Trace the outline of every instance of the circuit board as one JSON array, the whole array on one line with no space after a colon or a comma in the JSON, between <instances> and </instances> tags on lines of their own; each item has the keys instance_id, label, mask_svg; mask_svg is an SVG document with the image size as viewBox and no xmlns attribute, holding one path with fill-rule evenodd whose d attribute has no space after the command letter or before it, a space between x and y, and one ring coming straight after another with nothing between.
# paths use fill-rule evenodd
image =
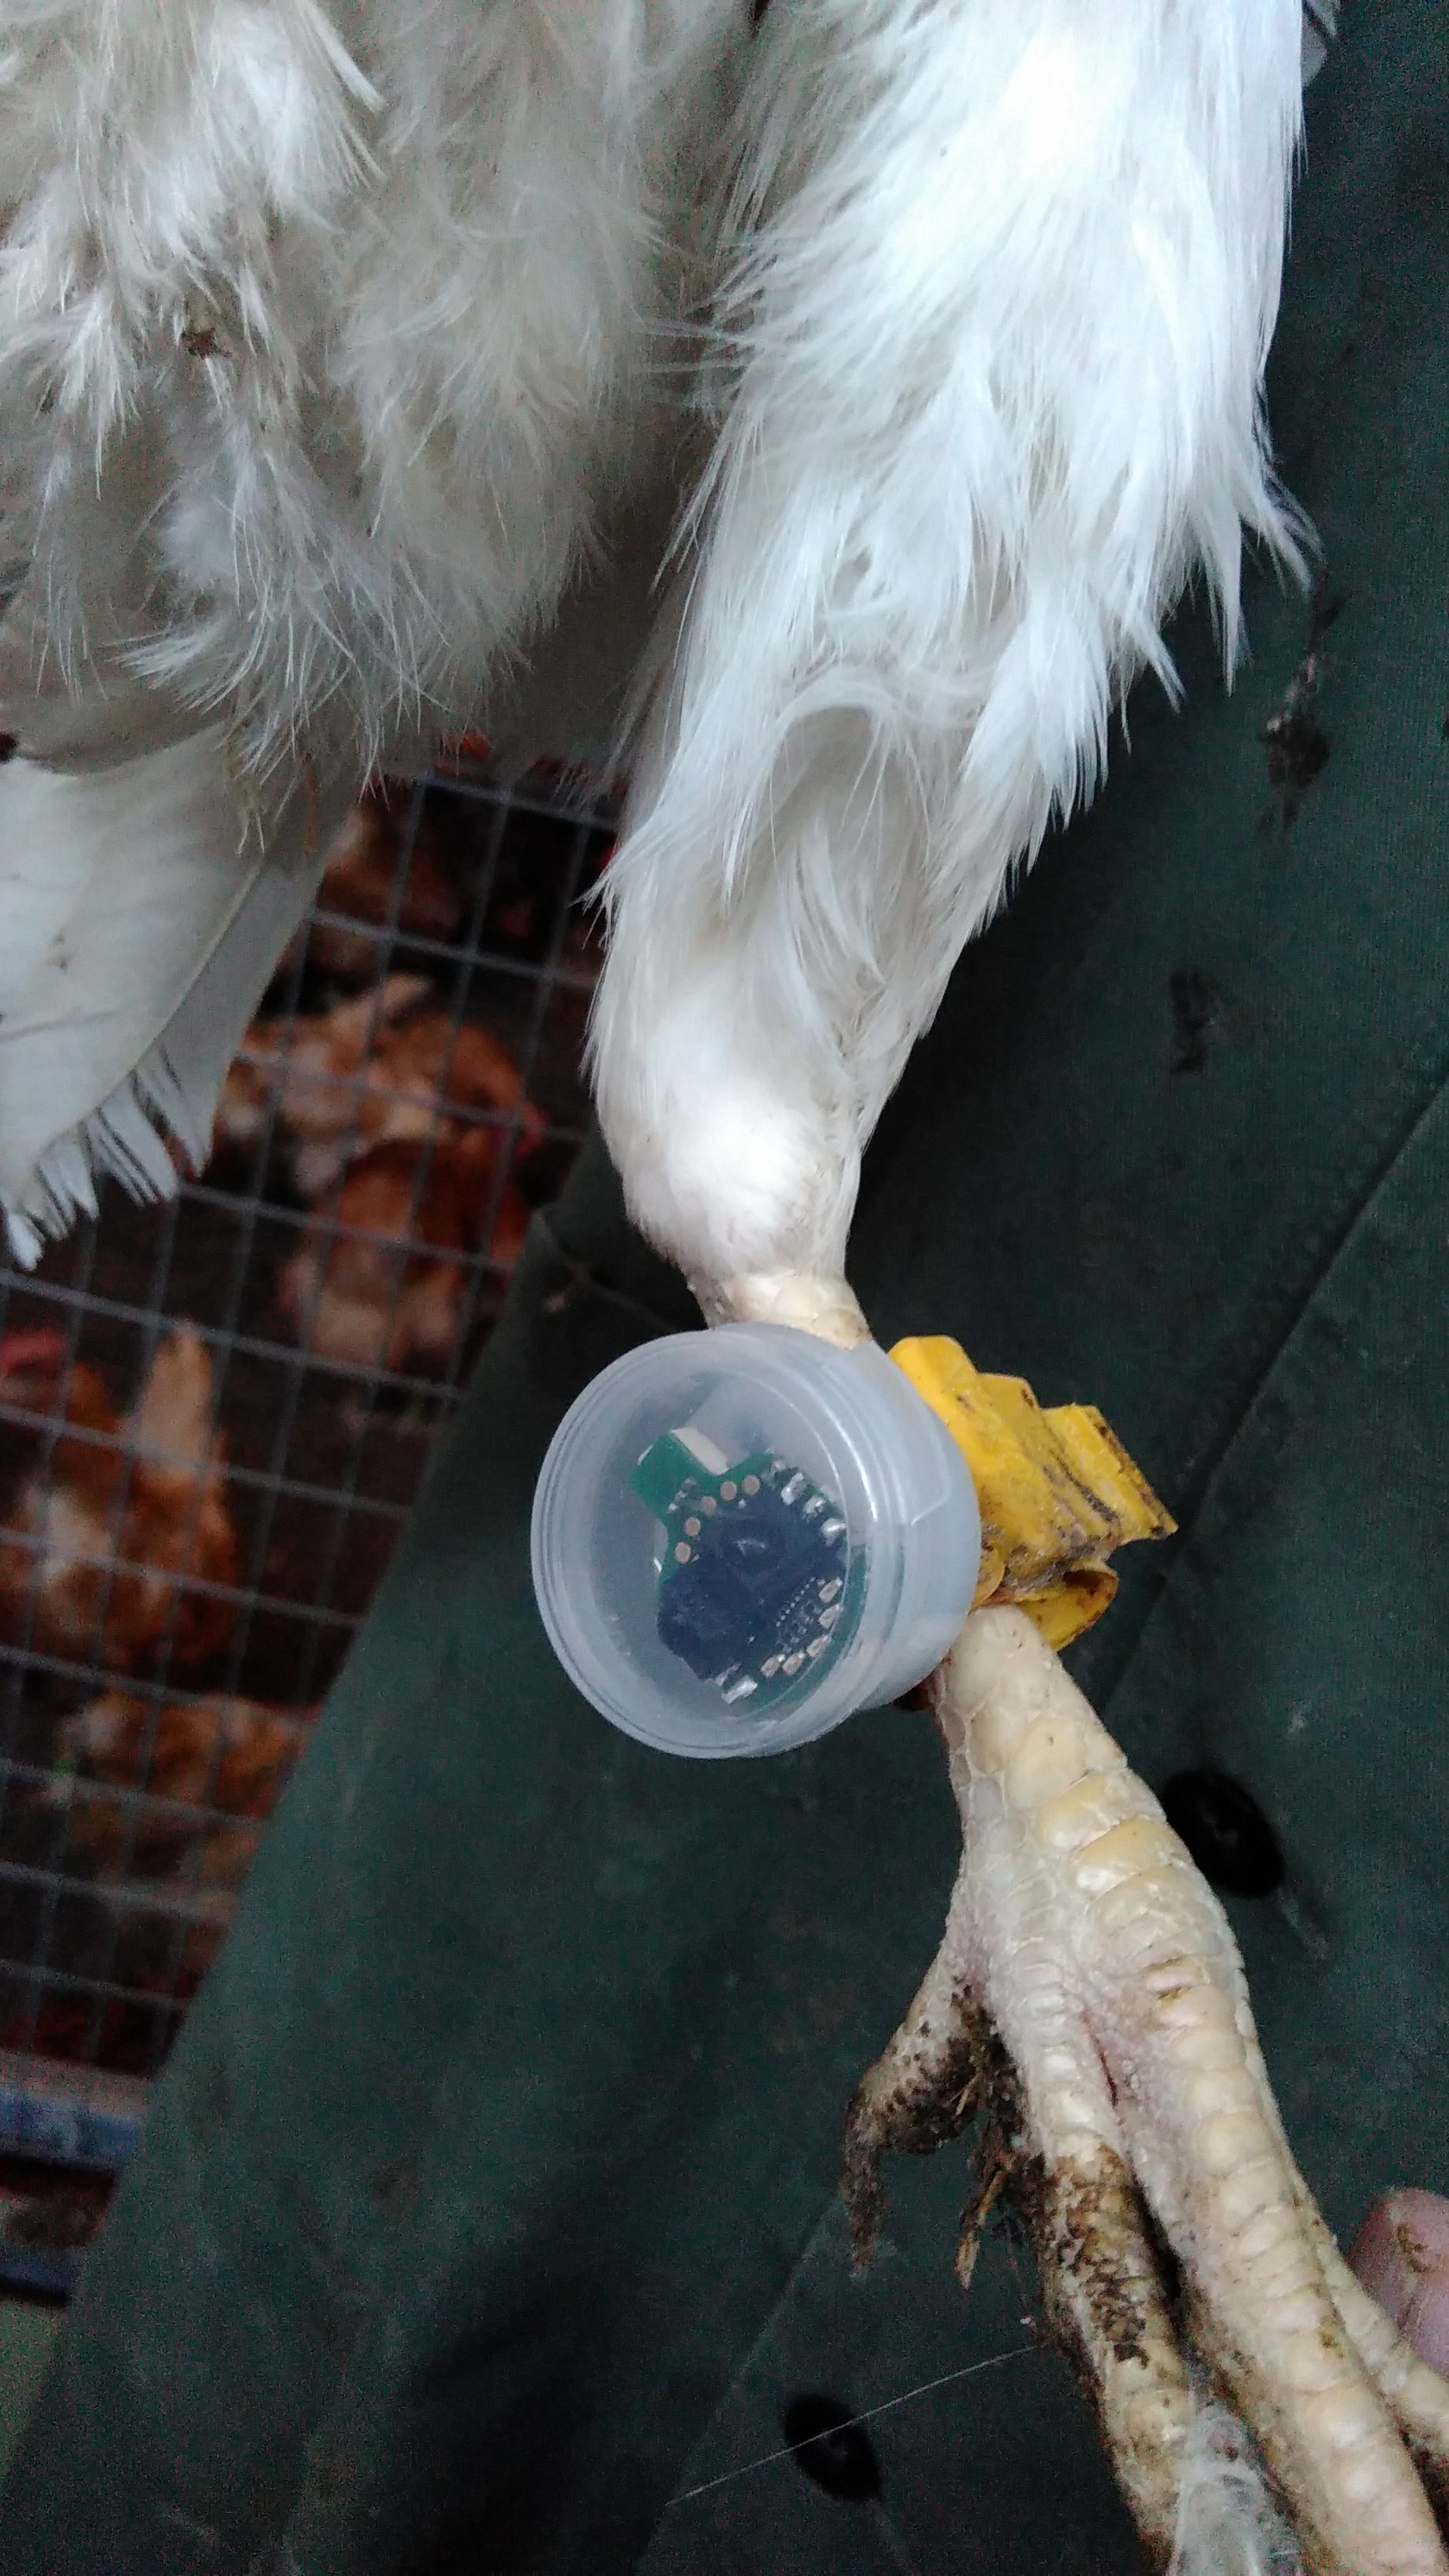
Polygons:
<instances>
[{"instance_id":1,"label":"circuit board","mask_svg":"<svg viewBox=\"0 0 1449 2576\"><path fill-rule=\"evenodd\" d=\"M731 1464L696 1432L667 1432L645 1452L631 1478L632 1489L664 1530L655 1626L661 1643L732 1705L774 1706L810 1674L853 1628L859 1593L845 1519L837 1501L798 1467L766 1450Z\"/></svg>"}]
</instances>

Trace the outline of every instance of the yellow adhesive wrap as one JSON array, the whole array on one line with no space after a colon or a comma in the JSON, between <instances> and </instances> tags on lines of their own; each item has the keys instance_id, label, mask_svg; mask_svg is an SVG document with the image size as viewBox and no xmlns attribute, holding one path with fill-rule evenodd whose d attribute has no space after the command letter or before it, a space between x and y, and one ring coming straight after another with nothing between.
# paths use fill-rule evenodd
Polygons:
<instances>
[{"instance_id":1,"label":"yellow adhesive wrap","mask_svg":"<svg viewBox=\"0 0 1449 2576\"><path fill-rule=\"evenodd\" d=\"M934 1335L902 1340L890 1354L957 1441L973 1478L982 1520L982 1562L973 1608L999 1602L1019 1605L1055 1650L1064 1646L1100 1618L1115 1594L1117 1578L1106 1559L1122 1543L1171 1535L1177 1526L1097 1409L1081 1403L1042 1409L1024 1379L981 1374L954 1340Z\"/></svg>"}]
</instances>

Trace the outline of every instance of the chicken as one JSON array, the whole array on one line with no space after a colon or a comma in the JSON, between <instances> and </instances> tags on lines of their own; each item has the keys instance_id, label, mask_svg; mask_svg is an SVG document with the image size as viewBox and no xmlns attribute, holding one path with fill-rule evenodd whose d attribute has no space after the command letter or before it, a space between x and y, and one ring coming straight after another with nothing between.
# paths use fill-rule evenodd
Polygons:
<instances>
[{"instance_id":1,"label":"chicken","mask_svg":"<svg viewBox=\"0 0 1449 2576\"><path fill-rule=\"evenodd\" d=\"M64 1722L62 1742L74 1776L50 1784L50 1801L68 1807L68 1846L103 1869L113 1865L129 1880L139 1871L184 1870L199 1886L235 1888L245 1871L258 1839L254 1829L270 1815L300 1751L316 1709L282 1710L241 1698L157 1704L110 1691ZM83 1782L133 1794L123 1800L86 1794ZM247 1821L218 1827L216 1817Z\"/></svg>"},{"instance_id":2,"label":"chicken","mask_svg":"<svg viewBox=\"0 0 1449 2576\"><path fill-rule=\"evenodd\" d=\"M181 1326L161 1340L137 1404L124 1419L114 1408L100 1375L84 1362L68 1367L68 1342L59 1331L14 1332L0 1340L0 1404L63 1426L21 1484L0 1538L0 1629L8 1640L41 1654L133 1674L164 1660L175 1672L193 1670L226 1647L235 1626L239 1555L227 1501L223 1442L213 1423L213 1374L207 1349L195 1330Z\"/></svg>"},{"instance_id":3,"label":"chicken","mask_svg":"<svg viewBox=\"0 0 1449 2576\"><path fill-rule=\"evenodd\" d=\"M251 1144L276 1121L291 1140L291 1175L304 1198L317 1199L337 1184L347 1164L372 1146L394 1141L423 1142L443 1116L460 1125L470 1111L483 1114L496 1154L510 1135L515 1164L544 1136L547 1122L526 1098L518 1070L504 1045L479 1023L417 1007L432 989L424 976L393 975L376 988L316 1016L254 1023L223 1087L216 1120L219 1140Z\"/></svg>"},{"instance_id":4,"label":"chicken","mask_svg":"<svg viewBox=\"0 0 1449 2576\"><path fill-rule=\"evenodd\" d=\"M511 1182L498 1189L499 1134L495 1129L439 1126L430 1144L398 1138L376 1145L354 1162L279 1275L278 1299L301 1341L321 1358L363 1369L442 1369L456 1359L475 1259L483 1250L496 1271L507 1272L519 1255L528 1219L527 1207Z\"/></svg>"},{"instance_id":5,"label":"chicken","mask_svg":"<svg viewBox=\"0 0 1449 2576\"><path fill-rule=\"evenodd\" d=\"M458 928L462 908L456 886L439 859L425 815L417 820L402 873L403 829L407 808L407 790L391 782L375 782L350 810L329 847L317 898L322 917L311 924L306 941L309 959L339 982L371 982L394 936L413 936L444 943ZM351 930L351 921L368 927Z\"/></svg>"},{"instance_id":6,"label":"chicken","mask_svg":"<svg viewBox=\"0 0 1449 2576\"><path fill-rule=\"evenodd\" d=\"M1175 686L1164 623L1194 575L1212 595L1232 670L1244 535L1293 568L1302 534L1271 469L1262 395L1300 124L1300 0L774 0L515 0L174 2L165 12L35 0L2 11L0 365L4 505L16 580L0 625L0 719L20 753L0 773L0 1194L22 1255L90 1198L94 1162L158 1193L175 1186L157 1123L198 1152L222 1077L368 761L398 768L471 719L601 533L606 492L627 512L677 457L694 479L640 696L648 706L624 833L603 885L610 934L591 1047L600 1116L637 1222L688 1274L711 1321L770 1317L850 1342L868 1329L844 1274L862 1147L966 940L1103 768L1110 711L1143 668ZM1100 2310L1137 2315L1147 2203L1185 2265L1195 2329L1209 2354L1262 2356L1236 2391L1279 2469L1310 2563L1375 2576L1447 2576L1381 2389L1425 2455L1442 2461L1443 2386L1375 2338L1282 2157L1229 1947L1137 1792L1073 1706L1063 1843L1010 1755L1013 1727L1047 1766L1055 1736L1037 1736L1007 1611L979 1612L937 1691L966 1826L966 1958L1054 2204L1071 2180L1032 1977L1072 1992L1094 1802L1123 1801L1122 1906L1094 1912L1102 1990L1135 2000L1113 2037L1116 2125L1090 2017L1063 2037L1101 2149ZM391 1284L451 1303L410 1255L315 1237L291 1277L360 1351L396 1354ZM1103 2423L1159 2556L1185 2416L1159 2374L1127 2436L1114 2382ZM332 1210L402 1201L411 1144L384 1143L342 1178ZM1135 1997L1131 1970L1142 1927L1186 1943L1187 1996ZM1182 2050L1203 2045L1233 2107L1218 2121L1188 2117ZM671 319L702 310L705 378L649 363ZM1270 2195L1275 2277L1242 2272L1243 2222L1260 2182ZM1279 2329L1291 2273L1322 2365ZM692 416L713 438L702 463L673 431ZM999 1821L982 1861L975 1812Z\"/></svg>"},{"instance_id":7,"label":"chicken","mask_svg":"<svg viewBox=\"0 0 1449 2576\"><path fill-rule=\"evenodd\" d=\"M162 1935L165 1991L188 1995L207 1972L223 1941L266 1822L302 1748L315 1708L284 1710L237 1698L160 1705L119 1693L106 1693L64 1723L62 1742L71 1769L41 1792L45 1805L64 1811L66 1855L91 1864L101 1885L114 1888L133 1957L129 1970L144 1987L146 1947Z\"/></svg>"}]
</instances>

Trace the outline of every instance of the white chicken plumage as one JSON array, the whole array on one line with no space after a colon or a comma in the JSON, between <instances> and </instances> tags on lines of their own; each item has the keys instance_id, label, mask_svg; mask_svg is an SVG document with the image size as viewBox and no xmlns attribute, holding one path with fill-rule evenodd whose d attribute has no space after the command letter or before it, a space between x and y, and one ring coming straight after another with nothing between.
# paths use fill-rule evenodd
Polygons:
<instances>
[{"instance_id":1,"label":"white chicken plumage","mask_svg":"<svg viewBox=\"0 0 1449 2576\"><path fill-rule=\"evenodd\" d=\"M783 10L746 110L727 238L723 314L735 360L696 517L699 564L630 832L610 877L610 958L594 1037L600 1111L640 1222L685 1268L710 1314L757 1308L763 1291L732 1284L842 1268L861 1150L969 935L997 905L1010 874L1097 780L1111 708L1144 664L1174 684L1160 628L1193 568L1205 570L1235 659L1242 528L1291 554L1293 518L1273 485L1262 420L1261 377L1276 310L1300 89L1297 7L1102 0L812 0Z\"/></svg>"},{"instance_id":2,"label":"white chicken plumage","mask_svg":"<svg viewBox=\"0 0 1449 2576\"><path fill-rule=\"evenodd\" d=\"M645 476L667 411L659 336L676 309L704 132L713 127L740 0L543 0L479 7L470 0L193 0L161 11L120 0L22 0L0 11L0 502L6 599L0 630L0 721L20 747L0 786L0 1193L22 1258L91 1198L93 1164L151 1192L175 1186L157 1122L198 1155L230 1055L314 884L327 838L370 764L417 761L441 726L459 724L555 605L607 505Z\"/></svg>"},{"instance_id":3,"label":"white chicken plumage","mask_svg":"<svg viewBox=\"0 0 1449 2576\"><path fill-rule=\"evenodd\" d=\"M608 955L591 1036L603 1127L634 1216L687 1273L709 1318L779 1316L849 1339L866 1329L844 1282L861 1149L965 942L1104 763L1110 711L1144 667L1175 687L1162 628L1185 583L1205 575L1234 662L1244 532L1292 564L1304 550L1293 507L1275 485L1261 398L1275 321L1301 83L1333 11L1320 0L0 0L0 1193L15 1250L94 1205L94 1173L160 1194L204 1150L221 1079L322 867L329 832L371 764L424 761L438 732L573 690L600 613L568 604L617 539L611 641L640 654L636 783L608 883ZM1449 2399L1350 2284L1286 2158L1232 1966L1185 1878L1161 1940L1214 1945L1210 2071L1280 2160L1278 2286L1243 2290L1242 2318L1309 2296L1343 2323L1342 2381L1244 2387L1314 2566L1444 2576L1445 2562L1386 2407L1423 2456L1449 2460ZM1010 1890L1033 1890L1040 1983L1080 1986L1051 1927L1076 1917L1000 1713L1017 1690L1022 1742L1081 1741L1067 1786L1095 1833L1093 1801L1121 1802L1139 1843L1161 1819L990 1611L969 1624L942 1702L969 1819L998 1809ZM1267 2564L1257 2469L1231 2445L1191 2437L1192 2398L1162 2308L1135 2353L1095 2362L1105 2422L1151 2546L1182 2575ZM974 1987L1030 2069L1034 2010L1020 1959L985 1922L952 1913L982 1952ZM863 2099L872 2154L930 2076L910 2019ZM1052 2080L1075 2121L1102 2070L1087 2006L1058 2014ZM1224 2213L1242 2174L1207 2181L1183 2111L1187 2179L1230 2274L1242 2247ZM1118 2208L1120 2261L1140 2287L1151 2268L1129 2192ZM1206 2045L1142 2037L1132 2081ZM1091 2095L1109 2165L1114 2103Z\"/></svg>"},{"instance_id":4,"label":"white chicken plumage","mask_svg":"<svg viewBox=\"0 0 1449 2576\"><path fill-rule=\"evenodd\" d=\"M612 943L593 1039L600 1110L638 1218L722 1312L732 1279L841 1267L861 1147L966 938L1101 766L1108 711L1144 662L1172 683L1160 626L1192 569L1206 567L1233 657L1241 528L1292 550L1263 439L1260 376L1276 306L1301 65L1297 1L797 0L767 18L752 61L744 0L193 0L160 13L118 0L28 0L0 11L0 492L10 596L0 628L0 719L20 744L0 799L0 1194L22 1253L89 1199L92 1162L161 1191L175 1180L155 1120L199 1151L227 1057L310 890L329 827L371 760L404 766L477 709L553 612L610 510L641 489L693 393L676 322L712 287L717 333L701 383L717 414L714 454L692 498L654 725L610 895Z\"/></svg>"}]
</instances>

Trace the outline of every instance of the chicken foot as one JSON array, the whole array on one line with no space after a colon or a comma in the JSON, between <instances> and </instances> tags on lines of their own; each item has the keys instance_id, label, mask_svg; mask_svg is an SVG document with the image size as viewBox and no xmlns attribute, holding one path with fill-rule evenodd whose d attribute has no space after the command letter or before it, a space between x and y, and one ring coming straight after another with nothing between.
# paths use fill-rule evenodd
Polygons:
<instances>
[{"instance_id":1,"label":"chicken foot","mask_svg":"<svg viewBox=\"0 0 1449 2576\"><path fill-rule=\"evenodd\" d=\"M962 1820L963 1856L940 1949L899 2031L857 2092L847 2126L844 2182L859 2250L867 2253L880 2218L879 2160L888 2148L927 2152L983 2115L979 2188L958 2259L966 2277L984 2209L1001 2193L1024 2220L1038 2250L1047 2315L1094 2403L1117 2476L1156 2564L1196 2564L1182 2539L1179 2499L1200 2408L1187 2347L1253 2435L1293 2522L1307 2576L1446 2576L1449 2566L1427 2498L1449 2478L1449 2386L1415 2356L1345 2265L1290 2156L1258 2046L1241 1961L1224 1914L1150 1794L1028 1619L1012 1608L977 1611L928 1687ZM1173 2303L1164 2248L1181 2268L1182 2297Z\"/></svg>"}]
</instances>

